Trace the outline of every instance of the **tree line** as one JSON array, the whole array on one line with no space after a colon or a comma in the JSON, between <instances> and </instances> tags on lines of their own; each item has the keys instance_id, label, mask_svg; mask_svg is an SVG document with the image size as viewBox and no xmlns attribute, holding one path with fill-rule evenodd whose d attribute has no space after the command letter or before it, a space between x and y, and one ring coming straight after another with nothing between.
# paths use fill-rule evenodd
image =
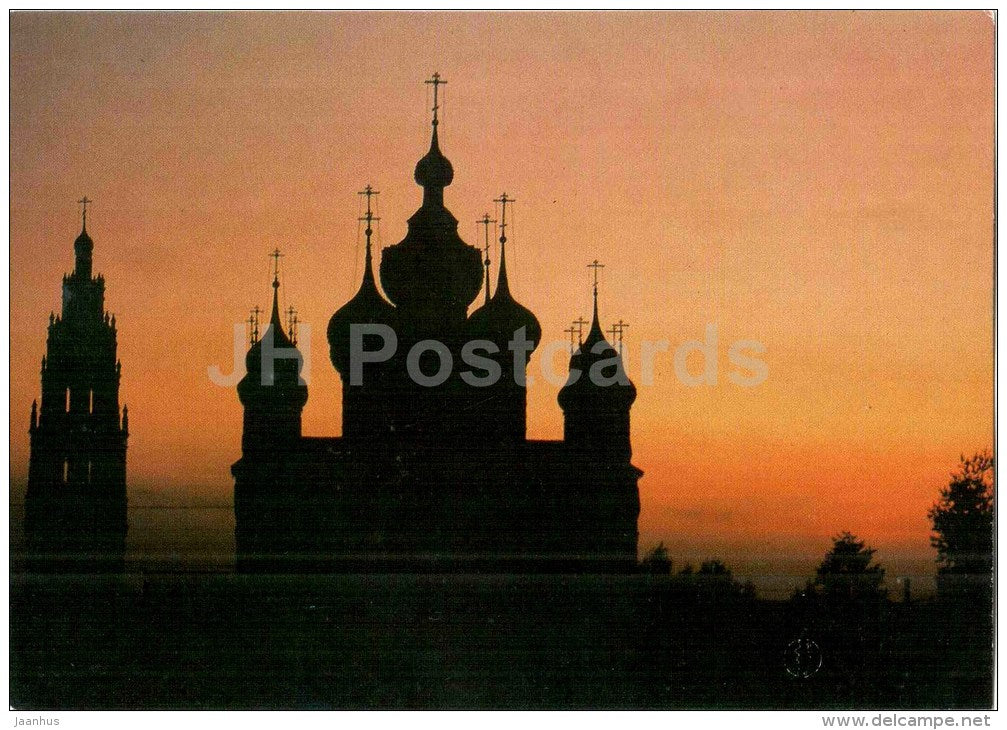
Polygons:
<instances>
[{"instance_id":1,"label":"tree line","mask_svg":"<svg viewBox=\"0 0 1007 730\"><path fill-rule=\"evenodd\" d=\"M937 500L927 513L932 525L931 545L936 552L938 597L987 601L992 600L993 582L994 500L994 458L987 449L968 457L963 455L947 486L941 489ZM874 558L876 551L850 531L843 531L832 539L832 545L806 586L795 593L795 599L846 603L887 599L884 583L885 570ZM689 563L674 573L674 563L662 541L644 556L639 565L640 572L655 575L675 575L680 578L710 585L719 584L730 588L732 594L752 599L756 591L751 582L740 583L734 580L730 569L718 559L704 561L697 570ZM904 600L910 600L909 586L904 584Z\"/></svg>"}]
</instances>

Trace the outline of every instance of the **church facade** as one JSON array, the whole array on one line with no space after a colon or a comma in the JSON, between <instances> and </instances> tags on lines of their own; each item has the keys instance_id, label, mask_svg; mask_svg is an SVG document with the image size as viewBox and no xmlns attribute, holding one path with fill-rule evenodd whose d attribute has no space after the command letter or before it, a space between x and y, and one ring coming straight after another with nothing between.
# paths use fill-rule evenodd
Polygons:
<instances>
[{"instance_id":1,"label":"church facade","mask_svg":"<svg viewBox=\"0 0 1007 730\"><path fill-rule=\"evenodd\" d=\"M90 572L123 571L127 527L126 454L128 435L128 410L119 406L121 364L117 358L116 318L104 309L105 280L101 275L92 276L93 241L86 230L86 197L82 231L74 242L75 270L63 277L61 314L50 313L45 356L41 359L41 402L33 401L30 422L30 456L25 508L26 566L29 571Z\"/></svg>"},{"instance_id":2,"label":"church facade","mask_svg":"<svg viewBox=\"0 0 1007 730\"><path fill-rule=\"evenodd\" d=\"M365 269L358 292L332 315L327 330L331 362L342 378L342 437L306 437L301 433L301 414L309 393L301 378L302 358L280 315L275 274L271 319L261 338L254 337L238 392L244 412L241 458L233 465L237 563L240 571L411 571L623 572L634 570L637 556L638 480L642 473L631 463L630 410L637 393L626 375L620 353L604 337L598 314L597 285L591 328L570 359L570 375L558 398L565 416L564 439L552 441L527 439L525 370L542 333L535 315L511 296L506 263L507 194L501 196L500 259L491 297L489 260L459 237L456 219L444 204L444 191L454 180L453 166L439 149L436 74L430 150L416 164L415 179L423 191L422 204L409 220L405 239L383 251L377 273L371 248L372 220L368 196ZM433 378L445 361L456 364L445 378ZM458 367L479 355L482 368Z\"/></svg>"}]
</instances>

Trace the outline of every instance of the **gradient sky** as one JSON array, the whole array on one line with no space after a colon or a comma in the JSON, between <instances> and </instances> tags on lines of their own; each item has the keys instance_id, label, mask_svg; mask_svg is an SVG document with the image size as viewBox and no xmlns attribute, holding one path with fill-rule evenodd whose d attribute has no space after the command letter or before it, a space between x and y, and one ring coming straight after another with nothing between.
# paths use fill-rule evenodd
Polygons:
<instances>
[{"instance_id":1,"label":"gradient sky","mask_svg":"<svg viewBox=\"0 0 1007 730\"><path fill-rule=\"evenodd\" d=\"M11 21L11 477L15 486L26 479L30 403L37 396L48 312L59 307L61 275L72 268L72 243L79 230L78 197L88 194L96 270L107 278L107 307L118 315L123 401L130 406L129 479L133 506L175 497L226 505L234 486L228 469L240 453L241 412L235 390L211 384L206 367L232 368L233 326L270 297L268 251L283 249L283 294L312 328L306 435L339 435L340 385L326 354L325 324L358 286L363 255L357 191L369 182L380 190L379 245L398 243L422 196L411 175L429 137L428 89L421 82L437 69L448 81L440 141L457 174L445 197L468 243L482 242L475 222L504 189L517 199L507 255L513 292L540 319L546 338L563 338L570 319L590 314L589 260L602 259L601 317L626 319L631 352L644 340L693 341L713 322L721 335L718 385L690 387L675 379L670 352L658 356L655 385L642 387L632 414L635 463L642 468L641 548L664 540L677 560L719 556L745 574L805 573L839 530L851 530L874 546L891 575L930 570L927 510L961 453L992 445L993 21L985 13L705 13L12 14ZM757 388L742 388L728 380L727 348L738 338L762 342L770 377ZM539 379L529 392L529 433L538 438L562 437L556 387Z\"/></svg>"}]
</instances>

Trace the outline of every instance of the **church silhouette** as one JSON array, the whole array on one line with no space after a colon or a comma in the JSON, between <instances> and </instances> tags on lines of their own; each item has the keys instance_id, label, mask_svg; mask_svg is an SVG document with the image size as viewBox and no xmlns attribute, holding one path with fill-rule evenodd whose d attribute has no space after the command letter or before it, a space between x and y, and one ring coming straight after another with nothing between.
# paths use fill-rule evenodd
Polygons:
<instances>
[{"instance_id":1,"label":"church silhouette","mask_svg":"<svg viewBox=\"0 0 1007 730\"><path fill-rule=\"evenodd\" d=\"M241 458L233 465L237 568L244 572L401 571L630 572L637 559L638 479L643 473L631 463L630 410L637 394L626 374L620 352L605 339L599 320L596 278L591 329L571 357L569 379L558 395L565 419L563 441L527 439L525 369L542 333L535 315L511 295L506 265L507 194L501 195L500 258L495 287L490 297L490 261L458 236L458 221L444 205L444 190L454 179L453 167L439 148L437 86L445 82L435 73L431 146L415 167L415 180L423 189L423 203L410 219L404 240L383 250L379 270L382 294L373 268L371 186L362 193L367 196L365 268L358 292L332 315L327 330L331 361L342 378L342 437L308 437L301 434L301 413L308 396L292 324L285 330L278 302L279 274L274 272L271 317L261 339L253 332L246 373L237 388L244 414ZM478 368L458 367L476 346L484 360ZM432 377L445 362L455 363L445 378ZM485 287L485 300L469 315L469 309Z\"/></svg>"}]
</instances>

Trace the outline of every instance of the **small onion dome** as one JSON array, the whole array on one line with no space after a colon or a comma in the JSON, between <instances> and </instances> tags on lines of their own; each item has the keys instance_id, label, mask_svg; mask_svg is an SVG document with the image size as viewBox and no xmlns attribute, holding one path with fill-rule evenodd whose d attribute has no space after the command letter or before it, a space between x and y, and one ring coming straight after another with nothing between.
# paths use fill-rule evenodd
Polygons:
<instances>
[{"instance_id":1,"label":"small onion dome","mask_svg":"<svg viewBox=\"0 0 1007 730\"><path fill-rule=\"evenodd\" d=\"M525 339L533 343L534 347L538 346L542 333L540 324L533 313L514 299L509 290L504 251L502 246L501 251L501 261L496 290L490 301L473 312L468 321L468 332L471 337L489 339L503 351L519 329L523 327Z\"/></svg>"},{"instance_id":2,"label":"small onion dome","mask_svg":"<svg viewBox=\"0 0 1007 730\"><path fill-rule=\"evenodd\" d=\"M363 279L357 293L344 305L333 314L328 325L327 335L330 348L330 358L337 371L344 375L349 375L351 329L354 324L382 324L393 326L395 315L395 308L383 298L377 288L374 276L370 245L368 243Z\"/></svg>"},{"instance_id":3,"label":"small onion dome","mask_svg":"<svg viewBox=\"0 0 1007 730\"><path fill-rule=\"evenodd\" d=\"M303 363L303 357L284 330L280 319L277 296L278 282L274 281L273 303L270 323L260 339L252 345L246 356L246 375L238 385L239 398L247 405L247 398L251 396L271 401L288 400L303 406L307 398L307 387L300 382L300 374ZM272 364L272 382L263 383L263 347L269 342L273 351Z\"/></svg>"},{"instance_id":4,"label":"small onion dome","mask_svg":"<svg viewBox=\"0 0 1007 730\"><path fill-rule=\"evenodd\" d=\"M587 337L571 358L568 380L559 393L558 400L564 412L588 410L598 412L628 410L637 397L636 389L626 374L623 361L619 353L604 337L599 322L597 303L597 295L595 295L594 315L591 328ZM591 376L592 367L603 361L608 362L596 368L596 376L593 380Z\"/></svg>"},{"instance_id":5,"label":"small onion dome","mask_svg":"<svg viewBox=\"0 0 1007 730\"><path fill-rule=\"evenodd\" d=\"M451 163L440 151L438 141L437 130L434 126L429 152L419 160L415 168L414 177L417 183L424 188L443 188L449 186L453 180L453 168Z\"/></svg>"}]
</instances>

